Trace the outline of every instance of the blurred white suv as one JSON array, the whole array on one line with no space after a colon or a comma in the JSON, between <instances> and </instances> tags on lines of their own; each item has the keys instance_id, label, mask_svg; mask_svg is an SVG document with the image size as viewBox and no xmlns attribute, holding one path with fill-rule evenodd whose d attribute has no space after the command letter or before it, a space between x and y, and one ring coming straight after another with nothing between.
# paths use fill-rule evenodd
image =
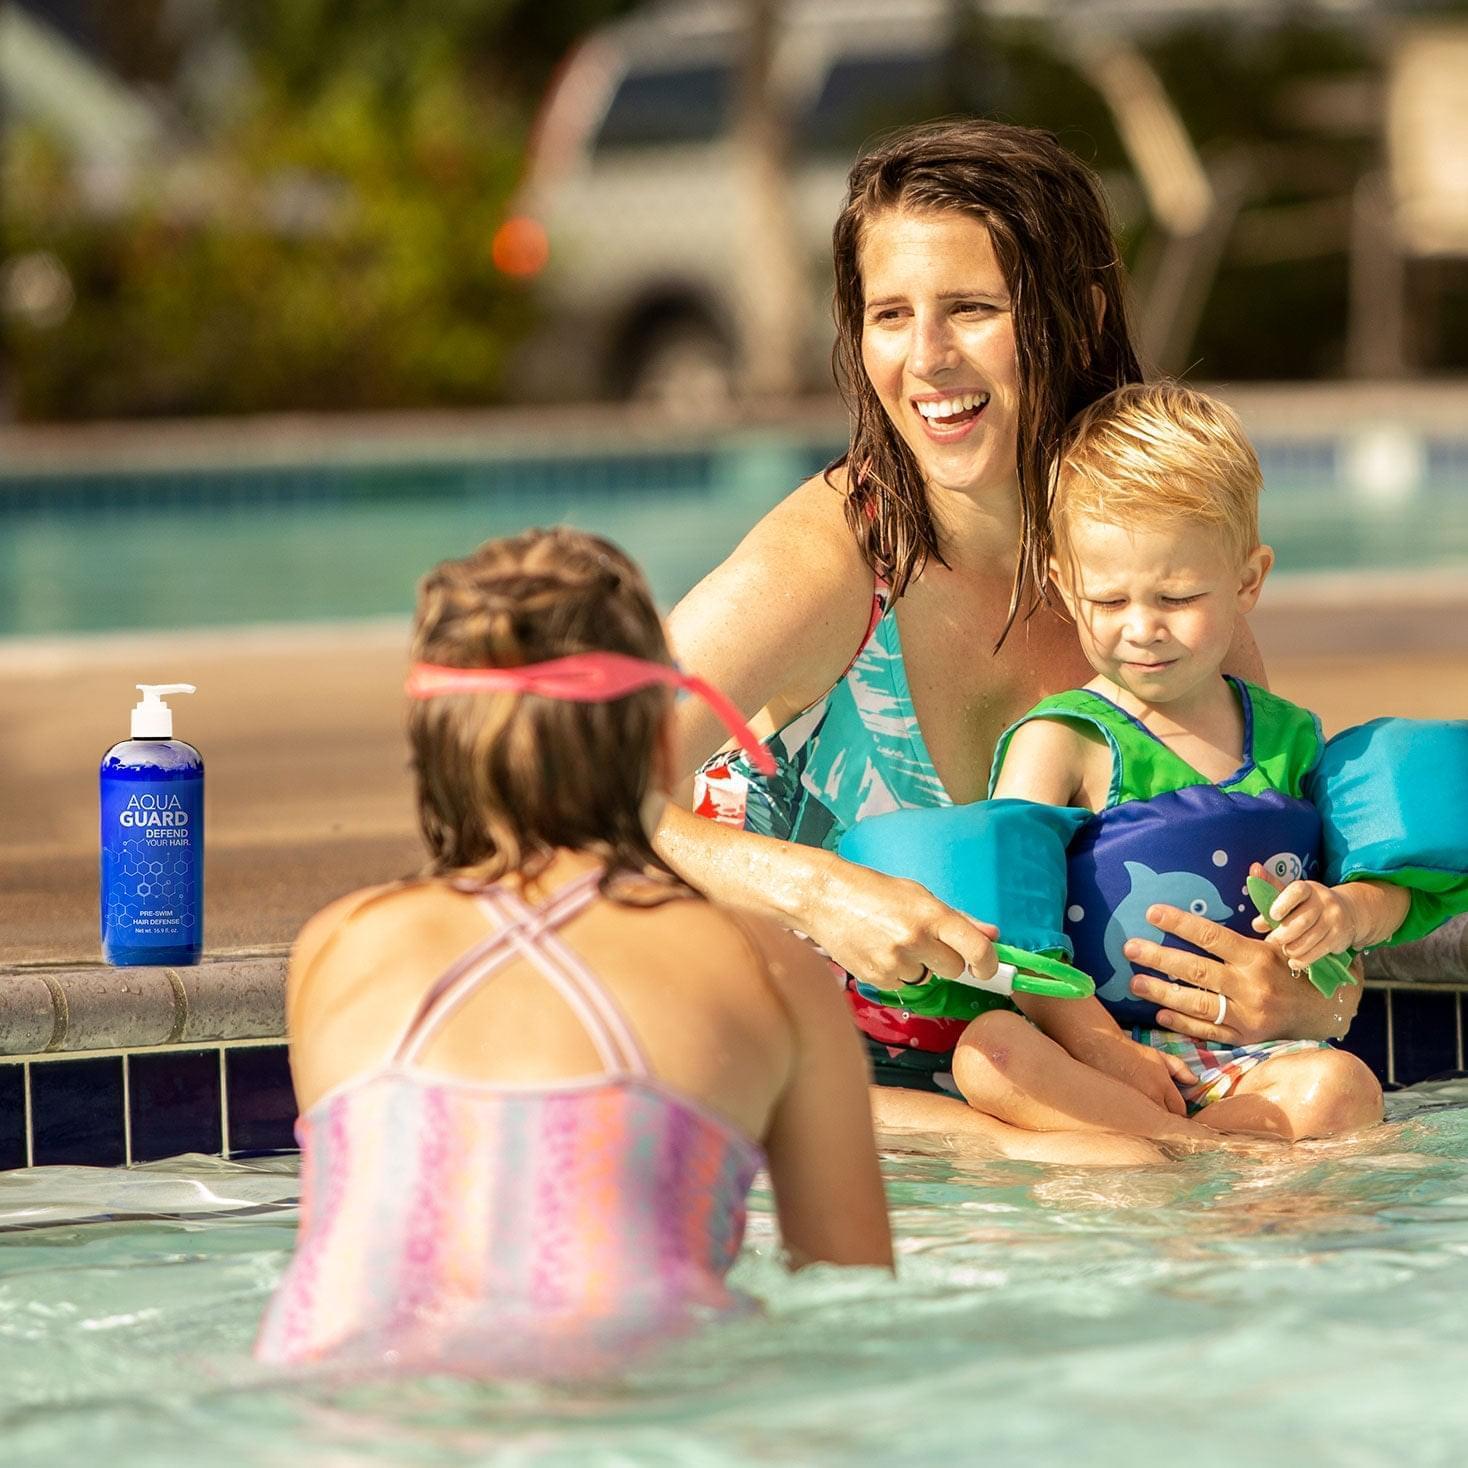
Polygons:
<instances>
[{"instance_id":1,"label":"blurred white suv","mask_svg":"<svg viewBox=\"0 0 1468 1468\"><path fill-rule=\"evenodd\" d=\"M744 44L743 4L681 3L657 7L594 32L564 63L542 106L522 186L495 241L495 259L507 273L533 279L539 324L509 374L514 396L537 400L631 397L689 411L737 396L741 364L738 260L740 195L732 133ZM809 284L799 328L803 385L812 391L830 388L830 236L849 168L864 141L889 127L954 110L950 84L955 16L965 8L946 0L786 0L771 76L792 121L792 210Z\"/></svg>"}]
</instances>

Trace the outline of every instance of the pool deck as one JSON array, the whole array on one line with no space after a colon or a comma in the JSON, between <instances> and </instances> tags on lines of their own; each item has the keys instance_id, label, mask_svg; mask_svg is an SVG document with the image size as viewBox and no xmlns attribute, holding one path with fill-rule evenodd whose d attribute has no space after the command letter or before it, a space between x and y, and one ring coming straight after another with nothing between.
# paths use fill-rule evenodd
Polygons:
<instances>
[{"instance_id":1,"label":"pool deck","mask_svg":"<svg viewBox=\"0 0 1468 1468\"><path fill-rule=\"evenodd\" d=\"M278 958L303 921L325 902L356 887L411 872L420 864L401 732L404 626L396 621L187 634L141 634L0 644L0 724L7 752L3 777L5 820L0 825L0 963L58 969L98 964L96 765L107 746L126 734L133 682L189 678L201 691L176 701L176 728L205 755L207 774L206 951L222 959ZM1468 709L1468 587L1386 583L1368 595L1312 579L1270 587L1254 623L1277 691L1319 711L1328 731L1378 715L1461 718Z\"/></svg>"}]
</instances>

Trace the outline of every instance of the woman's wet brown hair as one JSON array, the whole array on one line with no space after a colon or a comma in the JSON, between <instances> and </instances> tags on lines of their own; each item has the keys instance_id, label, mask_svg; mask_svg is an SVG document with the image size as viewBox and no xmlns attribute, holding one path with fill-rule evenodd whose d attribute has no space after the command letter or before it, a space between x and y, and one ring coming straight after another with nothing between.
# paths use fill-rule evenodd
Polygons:
<instances>
[{"instance_id":1,"label":"woman's wet brown hair","mask_svg":"<svg viewBox=\"0 0 1468 1468\"><path fill-rule=\"evenodd\" d=\"M605 861L608 877L640 872L686 893L653 850L643 823L642 806L652 787L657 741L672 695L656 685L617 699L584 703L509 693L453 694L409 702L408 729L421 828L430 856L429 872L485 885L515 872L532 880L562 847L590 852ZM663 627L642 574L616 546L594 535L559 526L486 542L468 556L437 564L419 584L411 648L414 661L453 667L515 667L595 650L670 663Z\"/></svg>"},{"instance_id":2,"label":"woman's wet brown hair","mask_svg":"<svg viewBox=\"0 0 1468 1468\"><path fill-rule=\"evenodd\" d=\"M860 253L870 221L890 210L962 214L986 226L1011 293L1020 393L1016 464L1020 489L1021 542L1004 636L1020 610L1037 604L1047 579L1049 478L1069 420L1101 395L1143 376L1125 319L1125 278L1098 178L1048 132L988 121L959 121L912 128L893 134L856 162L849 176L847 198L833 232L837 340L832 362L853 420L849 450L827 470L848 467L847 521L874 570L886 576L898 596L931 557L943 563L943 549L917 462L881 405L862 365L864 291Z\"/></svg>"}]
</instances>

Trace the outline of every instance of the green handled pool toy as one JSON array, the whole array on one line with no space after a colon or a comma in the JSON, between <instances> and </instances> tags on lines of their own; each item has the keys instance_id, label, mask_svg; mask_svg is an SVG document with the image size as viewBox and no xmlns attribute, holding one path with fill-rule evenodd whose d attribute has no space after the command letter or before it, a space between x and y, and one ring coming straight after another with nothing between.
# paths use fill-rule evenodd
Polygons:
<instances>
[{"instance_id":1,"label":"green handled pool toy","mask_svg":"<svg viewBox=\"0 0 1468 1468\"><path fill-rule=\"evenodd\" d=\"M1348 968L1352 954L1326 956L1311 964L1305 972L1309 980L1323 996L1330 998L1342 985L1358 983L1357 976ZM1270 910L1279 893L1271 884L1260 878L1251 875L1246 880L1248 894L1271 931L1280 923L1270 915Z\"/></svg>"},{"instance_id":2,"label":"green handled pool toy","mask_svg":"<svg viewBox=\"0 0 1468 1468\"><path fill-rule=\"evenodd\" d=\"M996 972L991 978L981 980L966 970L950 982L989 993L1008 996L1016 992L1048 997L1072 999L1091 997L1095 991L1093 981L1081 971L1062 961L995 941L994 950L999 961ZM903 992L921 988L934 977L930 974L921 984L901 986Z\"/></svg>"}]
</instances>

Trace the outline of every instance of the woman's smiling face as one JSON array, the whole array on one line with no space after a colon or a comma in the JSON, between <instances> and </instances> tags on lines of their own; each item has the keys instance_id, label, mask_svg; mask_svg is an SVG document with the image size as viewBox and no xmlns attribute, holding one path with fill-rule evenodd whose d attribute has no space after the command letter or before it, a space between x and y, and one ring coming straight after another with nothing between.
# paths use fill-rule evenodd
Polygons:
<instances>
[{"instance_id":1,"label":"woman's smiling face","mask_svg":"<svg viewBox=\"0 0 1468 1468\"><path fill-rule=\"evenodd\" d=\"M986 227L963 214L894 210L876 216L865 233L860 254L864 305L861 358L876 394L931 486L976 496L1017 484L1018 380L1010 293Z\"/></svg>"}]
</instances>

